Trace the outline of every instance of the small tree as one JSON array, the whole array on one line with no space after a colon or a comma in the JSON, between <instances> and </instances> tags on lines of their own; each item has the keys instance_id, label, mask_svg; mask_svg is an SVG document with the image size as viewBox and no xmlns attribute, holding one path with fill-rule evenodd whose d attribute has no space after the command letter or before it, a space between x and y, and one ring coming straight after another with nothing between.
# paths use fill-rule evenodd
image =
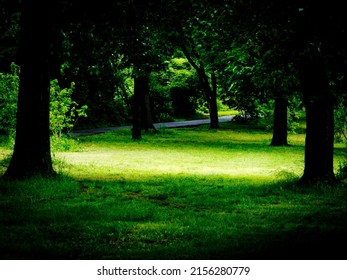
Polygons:
<instances>
[{"instance_id":1,"label":"small tree","mask_svg":"<svg viewBox=\"0 0 347 280\"><path fill-rule=\"evenodd\" d=\"M72 82L69 88L61 89L58 83L57 79L51 81L50 92L50 129L51 133L55 136L60 137L64 131L68 131L72 129L76 123L79 117L87 117L86 110L88 109L87 105L84 105L79 108L77 102L73 101L71 97L74 89L74 83Z\"/></svg>"}]
</instances>

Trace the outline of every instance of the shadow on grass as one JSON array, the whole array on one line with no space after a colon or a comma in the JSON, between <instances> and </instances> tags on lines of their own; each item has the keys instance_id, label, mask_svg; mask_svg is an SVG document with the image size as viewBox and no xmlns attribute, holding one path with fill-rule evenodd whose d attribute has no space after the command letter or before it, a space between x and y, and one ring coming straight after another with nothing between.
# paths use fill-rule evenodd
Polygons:
<instances>
[{"instance_id":1,"label":"shadow on grass","mask_svg":"<svg viewBox=\"0 0 347 280\"><path fill-rule=\"evenodd\" d=\"M155 177L142 180L77 180L64 176L51 180L36 178L24 181L10 182L0 179L0 250L2 259L345 259L342 249L347 245L346 237L347 229L345 217L347 213L345 188L325 189L318 191L298 191L291 180L264 183L245 178L228 178L217 176L194 176L172 175L167 177Z\"/></svg>"}]
</instances>

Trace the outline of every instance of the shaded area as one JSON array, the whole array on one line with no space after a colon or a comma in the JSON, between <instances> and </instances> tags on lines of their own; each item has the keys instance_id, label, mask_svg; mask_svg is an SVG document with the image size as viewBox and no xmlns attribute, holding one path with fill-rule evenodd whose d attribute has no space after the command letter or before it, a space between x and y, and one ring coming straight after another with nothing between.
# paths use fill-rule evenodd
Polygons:
<instances>
[{"instance_id":1,"label":"shaded area","mask_svg":"<svg viewBox=\"0 0 347 280\"><path fill-rule=\"evenodd\" d=\"M29 182L6 183L2 190L0 202L0 220L1 224L0 245L1 259L345 259L345 255L339 249L347 245L346 239L347 227L345 219L347 212L347 207L345 199L346 188L339 188L330 190L324 187L310 192L296 188L290 181L280 181L276 183L257 183L246 178L230 180L217 176L213 178L206 176L182 176L175 176L146 178L147 184L142 181L117 179L113 181L83 180L78 181L64 177L53 180L36 179Z\"/></svg>"}]
</instances>

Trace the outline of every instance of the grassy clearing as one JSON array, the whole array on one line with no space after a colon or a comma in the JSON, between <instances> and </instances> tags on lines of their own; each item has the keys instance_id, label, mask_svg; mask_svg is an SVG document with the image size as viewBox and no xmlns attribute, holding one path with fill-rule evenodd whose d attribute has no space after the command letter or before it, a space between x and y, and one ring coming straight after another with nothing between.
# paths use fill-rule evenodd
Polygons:
<instances>
[{"instance_id":1,"label":"grassy clearing","mask_svg":"<svg viewBox=\"0 0 347 280\"><path fill-rule=\"evenodd\" d=\"M217 131L209 131L206 127L163 130L158 134L145 135L142 142L130 141L130 131L123 130L79 138L79 145L69 152L54 152L55 168L61 173L58 178L50 180L37 178L21 182L6 182L0 179L1 188L0 203L0 250L2 259L292 259L334 259L342 257L336 247L347 243L345 239L347 231L346 221L347 207L346 198L347 190L343 187L332 188L322 185L309 190L300 188L294 184L303 171L304 135L290 135L289 142L293 145L288 147L269 147L271 135L266 132L223 123L223 128ZM336 146L336 167L346 156L346 148ZM0 147L0 157L4 158L11 150Z\"/></svg>"}]
</instances>

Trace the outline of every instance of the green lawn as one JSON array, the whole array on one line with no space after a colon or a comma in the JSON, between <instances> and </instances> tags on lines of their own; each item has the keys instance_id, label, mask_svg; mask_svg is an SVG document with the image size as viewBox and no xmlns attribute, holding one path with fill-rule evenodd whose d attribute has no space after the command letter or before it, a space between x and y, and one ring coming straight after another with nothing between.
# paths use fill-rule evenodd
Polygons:
<instances>
[{"instance_id":1,"label":"green lawn","mask_svg":"<svg viewBox=\"0 0 347 280\"><path fill-rule=\"evenodd\" d=\"M80 137L77 144L68 152L54 151L54 163L59 175L56 179L34 179L18 182L7 182L0 179L0 250L2 259L293 259L328 259L345 258L346 254L340 248L346 244L347 188L320 185L307 189L294 185L303 172L304 156L304 134L289 135L290 147L270 147L271 133L225 123L219 131L209 131L206 126L195 128L161 130L159 134L147 134L140 143L132 141L130 131L124 130L92 136ZM343 145L335 147L336 170L346 156L347 150ZM4 160L0 168L0 174L4 172L11 150L0 146L0 159Z\"/></svg>"}]
</instances>

